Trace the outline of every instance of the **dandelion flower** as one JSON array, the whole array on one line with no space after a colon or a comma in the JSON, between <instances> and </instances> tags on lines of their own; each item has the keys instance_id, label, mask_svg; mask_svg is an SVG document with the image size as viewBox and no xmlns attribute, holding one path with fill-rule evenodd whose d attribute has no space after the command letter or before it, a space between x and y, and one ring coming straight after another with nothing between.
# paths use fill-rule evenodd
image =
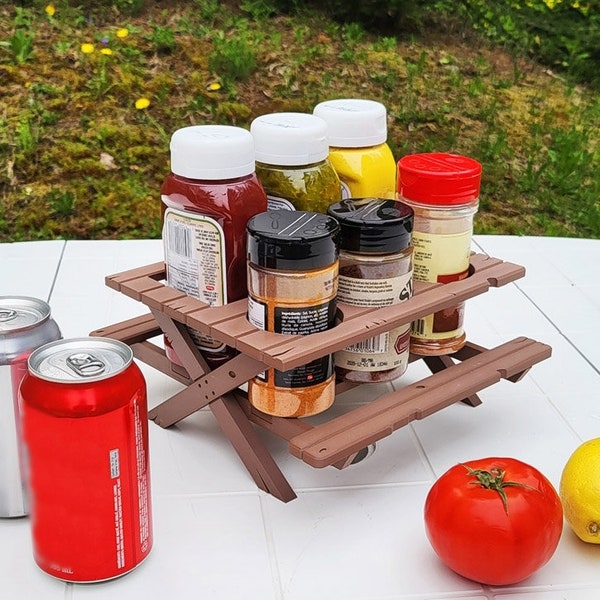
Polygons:
<instances>
[{"instance_id":1,"label":"dandelion flower","mask_svg":"<svg viewBox=\"0 0 600 600\"><path fill-rule=\"evenodd\" d=\"M100 51L101 54L106 55L112 55L113 53L113 51L109 48L102 48Z\"/></svg>"},{"instance_id":2,"label":"dandelion flower","mask_svg":"<svg viewBox=\"0 0 600 600\"><path fill-rule=\"evenodd\" d=\"M129 34L129 33L128 29L124 28L121 28L117 31L116 36L119 38L124 38L128 36Z\"/></svg>"},{"instance_id":3,"label":"dandelion flower","mask_svg":"<svg viewBox=\"0 0 600 600\"><path fill-rule=\"evenodd\" d=\"M142 97L138 99L137 99L135 103L135 108L139 110L141 110L145 109L150 105L150 101L148 98Z\"/></svg>"},{"instance_id":4,"label":"dandelion flower","mask_svg":"<svg viewBox=\"0 0 600 600\"><path fill-rule=\"evenodd\" d=\"M81 44L81 52L85 54L90 54L94 52L94 45L90 43L85 43Z\"/></svg>"},{"instance_id":5,"label":"dandelion flower","mask_svg":"<svg viewBox=\"0 0 600 600\"><path fill-rule=\"evenodd\" d=\"M213 82L207 85L207 90L210 91L217 91L221 89L221 84L217 82Z\"/></svg>"},{"instance_id":6,"label":"dandelion flower","mask_svg":"<svg viewBox=\"0 0 600 600\"><path fill-rule=\"evenodd\" d=\"M45 6L45 11L48 16L53 17L55 14L56 10L53 4L49 4Z\"/></svg>"}]
</instances>

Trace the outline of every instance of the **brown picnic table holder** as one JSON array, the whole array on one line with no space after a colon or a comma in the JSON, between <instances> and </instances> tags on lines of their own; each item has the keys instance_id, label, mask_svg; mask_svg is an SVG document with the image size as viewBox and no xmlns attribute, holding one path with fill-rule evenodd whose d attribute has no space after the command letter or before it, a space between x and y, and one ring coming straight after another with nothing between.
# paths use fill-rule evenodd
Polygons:
<instances>
[{"instance_id":1,"label":"brown picnic table holder","mask_svg":"<svg viewBox=\"0 0 600 600\"><path fill-rule=\"evenodd\" d=\"M165 284L165 265L159 262L106 277L106 285L146 305L151 310L148 314L96 330L91 335L119 339L131 347L136 358L184 384L185 388L149 411L149 418L165 429L207 405L259 488L286 502L297 496L259 436L255 424L288 441L289 453L318 469L330 465L340 468L350 465L360 451L414 420L423 418L459 401L475 406L481 402L476 393L502 379L517 382L533 365L551 356L550 346L525 337L520 337L491 349L468 342L462 349L451 355L428 357L411 356L411 361L423 359L432 375L388 393L319 425L313 425L306 419L277 417L265 414L252 407L240 386L267 368L287 370L426 315L452 306L488 291L490 287L500 287L524 276L525 268L481 253L471 255L469 276L463 280L445 284L415 283L414 297L400 304L379 308L357 307L338 303L338 324L329 331L303 336L293 336L256 330L246 319L247 301L242 300L219 307L211 307ZM211 371L188 335L187 326L197 330L238 350L238 355ZM167 358L164 349L148 340L164 333L168 336L183 366L176 365ZM343 382L336 385L336 397L355 385Z\"/></svg>"}]
</instances>

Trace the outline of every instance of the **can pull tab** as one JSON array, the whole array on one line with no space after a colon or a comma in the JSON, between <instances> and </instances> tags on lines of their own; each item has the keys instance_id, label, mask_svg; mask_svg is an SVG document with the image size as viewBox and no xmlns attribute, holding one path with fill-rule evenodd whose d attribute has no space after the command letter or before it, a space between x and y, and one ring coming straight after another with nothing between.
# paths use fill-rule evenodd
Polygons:
<instances>
[{"instance_id":1,"label":"can pull tab","mask_svg":"<svg viewBox=\"0 0 600 600\"><path fill-rule=\"evenodd\" d=\"M17 317L18 314L16 310L10 309L0 309L0 322L7 322L13 320Z\"/></svg>"},{"instance_id":2,"label":"can pull tab","mask_svg":"<svg viewBox=\"0 0 600 600\"><path fill-rule=\"evenodd\" d=\"M66 364L77 374L82 377L92 377L100 374L104 372L106 368L106 364L104 362L90 354L86 353L76 353L67 357Z\"/></svg>"}]
</instances>

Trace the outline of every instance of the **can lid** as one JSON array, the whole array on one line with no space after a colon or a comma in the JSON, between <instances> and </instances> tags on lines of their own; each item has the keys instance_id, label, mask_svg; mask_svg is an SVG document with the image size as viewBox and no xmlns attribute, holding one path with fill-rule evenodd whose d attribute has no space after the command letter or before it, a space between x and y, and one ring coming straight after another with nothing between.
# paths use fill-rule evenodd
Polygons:
<instances>
[{"instance_id":1,"label":"can lid","mask_svg":"<svg viewBox=\"0 0 600 600\"><path fill-rule=\"evenodd\" d=\"M226 180L251 175L255 170L254 144L250 132L240 127L221 125L199 125L180 128L172 134L170 144L171 170L174 174L192 179L205 180Z\"/></svg>"},{"instance_id":2,"label":"can lid","mask_svg":"<svg viewBox=\"0 0 600 600\"><path fill-rule=\"evenodd\" d=\"M414 210L406 204L395 200L375 198L349 198L329 206L327 213L337 219L340 225L340 249L361 253L393 253L402 251L411 244L414 218Z\"/></svg>"},{"instance_id":3,"label":"can lid","mask_svg":"<svg viewBox=\"0 0 600 600\"><path fill-rule=\"evenodd\" d=\"M402 198L425 204L440 205L453 205L464 204L477 200L479 196L482 170L482 165L474 159L459 155L443 153L423 153L404 156L398 162L398 192Z\"/></svg>"},{"instance_id":4,"label":"can lid","mask_svg":"<svg viewBox=\"0 0 600 600\"><path fill-rule=\"evenodd\" d=\"M292 271L311 270L326 267L336 262L338 257L339 224L335 219L325 214L308 211L272 210L257 214L249 220L247 225L248 239L248 257L250 262L266 268Z\"/></svg>"},{"instance_id":5,"label":"can lid","mask_svg":"<svg viewBox=\"0 0 600 600\"><path fill-rule=\"evenodd\" d=\"M249 128L254 140L256 161L266 164L282 166L299 166L313 164L325 160L329 154L329 143L327 135L327 123L319 117L306 113L284 112L263 115L253 120Z\"/></svg>"},{"instance_id":6,"label":"can lid","mask_svg":"<svg viewBox=\"0 0 600 600\"><path fill-rule=\"evenodd\" d=\"M132 363L133 353L130 347L122 342L113 339L96 337L84 337L78 338L64 339L48 343L35 350L28 358L28 367L30 372L37 377L53 382L86 383L107 379L123 371Z\"/></svg>"},{"instance_id":7,"label":"can lid","mask_svg":"<svg viewBox=\"0 0 600 600\"><path fill-rule=\"evenodd\" d=\"M363 99L336 99L318 103L312 112L326 121L328 128L329 146L345 148L356 148L373 146L381 144L387 141L387 115L385 106L379 102Z\"/></svg>"},{"instance_id":8,"label":"can lid","mask_svg":"<svg viewBox=\"0 0 600 600\"><path fill-rule=\"evenodd\" d=\"M36 298L23 296L0 296L0 334L25 330L32 328L48 319L51 313L50 306L46 302Z\"/></svg>"}]
</instances>

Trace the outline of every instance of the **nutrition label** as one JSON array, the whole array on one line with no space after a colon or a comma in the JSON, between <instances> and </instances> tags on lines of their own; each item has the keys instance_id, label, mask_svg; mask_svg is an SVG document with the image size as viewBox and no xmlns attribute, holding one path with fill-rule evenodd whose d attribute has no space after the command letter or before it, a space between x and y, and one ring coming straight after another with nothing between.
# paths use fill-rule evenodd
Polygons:
<instances>
[{"instance_id":1,"label":"nutrition label","mask_svg":"<svg viewBox=\"0 0 600 600\"><path fill-rule=\"evenodd\" d=\"M210 217L188 213L172 209L167 209L164 216L163 239L167 268L167 284L212 306L221 306L227 302L226 294L225 239L223 230L219 223Z\"/></svg>"}]
</instances>

